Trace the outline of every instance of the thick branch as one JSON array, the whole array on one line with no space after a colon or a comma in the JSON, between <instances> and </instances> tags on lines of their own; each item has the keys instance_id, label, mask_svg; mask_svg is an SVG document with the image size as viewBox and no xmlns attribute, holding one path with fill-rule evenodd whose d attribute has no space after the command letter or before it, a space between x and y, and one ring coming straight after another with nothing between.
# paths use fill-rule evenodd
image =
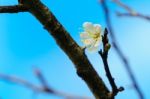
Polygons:
<instances>
[{"instance_id":1,"label":"thick branch","mask_svg":"<svg viewBox=\"0 0 150 99\"><path fill-rule=\"evenodd\" d=\"M108 95L109 91L102 80L98 75L96 71L95 70L92 65L87 58L87 57L84 52L77 44L72 38L69 34L50 11L47 7L38 0L23 0L23 2L22 4L29 9L30 12L42 23L44 27L53 37L56 41L57 43L61 48L69 57L75 65L75 66L77 70L77 74L86 82L88 86L91 90L96 98L97 99L108 99Z\"/></svg>"},{"instance_id":2,"label":"thick branch","mask_svg":"<svg viewBox=\"0 0 150 99\"><path fill-rule=\"evenodd\" d=\"M27 8L21 5L14 5L12 6L0 6L0 13L14 13L23 12L27 12L29 10Z\"/></svg>"}]
</instances>

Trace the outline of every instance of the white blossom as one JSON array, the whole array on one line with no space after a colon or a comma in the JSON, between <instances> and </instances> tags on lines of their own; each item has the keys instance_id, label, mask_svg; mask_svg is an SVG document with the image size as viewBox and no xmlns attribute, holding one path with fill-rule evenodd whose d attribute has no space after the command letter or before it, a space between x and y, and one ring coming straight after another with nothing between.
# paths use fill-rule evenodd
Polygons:
<instances>
[{"instance_id":1,"label":"white blossom","mask_svg":"<svg viewBox=\"0 0 150 99\"><path fill-rule=\"evenodd\" d=\"M80 36L81 40L87 49L88 51L93 52L97 51L98 49L102 38L101 37L101 33L102 29L101 31L101 25L99 24L93 24L90 22L84 22L83 25L83 29L84 31L80 33Z\"/></svg>"}]
</instances>

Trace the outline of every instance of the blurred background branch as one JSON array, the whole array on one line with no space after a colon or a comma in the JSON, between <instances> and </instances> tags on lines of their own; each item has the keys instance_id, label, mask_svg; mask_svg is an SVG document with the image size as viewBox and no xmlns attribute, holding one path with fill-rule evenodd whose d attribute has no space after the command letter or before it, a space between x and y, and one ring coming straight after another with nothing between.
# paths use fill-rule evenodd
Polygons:
<instances>
[{"instance_id":1,"label":"blurred background branch","mask_svg":"<svg viewBox=\"0 0 150 99\"><path fill-rule=\"evenodd\" d=\"M132 73L131 67L128 61L128 60L123 53L116 38L114 30L112 26L111 20L111 16L109 11L110 11L108 6L107 5L107 0L100 0L101 5L104 12L105 17L105 21L107 25L108 29L110 33L110 36L112 41L112 45L115 50L122 61L127 72L133 84L134 88L139 96L140 99L144 99L144 97L140 87L139 88L138 82L137 82L135 77L134 76L133 71ZM125 6L126 9L130 11L131 9Z\"/></svg>"},{"instance_id":2,"label":"blurred background branch","mask_svg":"<svg viewBox=\"0 0 150 99\"><path fill-rule=\"evenodd\" d=\"M45 93L52 95L55 95L61 97L65 99L93 99L93 98L85 96L79 96L67 93L62 92L54 89L52 88L48 85L46 80L39 69L37 68L35 68L33 72L34 72L34 73L37 77L41 83L43 85L39 86L35 84L33 84L30 82L21 78L15 76L9 75L4 74L0 73L0 79L4 79L3 80L17 84L19 84L25 87L27 87L32 90L36 92Z\"/></svg>"},{"instance_id":3,"label":"blurred background branch","mask_svg":"<svg viewBox=\"0 0 150 99\"><path fill-rule=\"evenodd\" d=\"M119 16L125 16L132 17L136 17L147 20L148 21L150 21L150 16L146 15L144 15L140 13L137 11L136 11L130 7L119 0L112 0L113 2L119 6L127 11L128 12L124 13L118 11L115 13Z\"/></svg>"}]
</instances>

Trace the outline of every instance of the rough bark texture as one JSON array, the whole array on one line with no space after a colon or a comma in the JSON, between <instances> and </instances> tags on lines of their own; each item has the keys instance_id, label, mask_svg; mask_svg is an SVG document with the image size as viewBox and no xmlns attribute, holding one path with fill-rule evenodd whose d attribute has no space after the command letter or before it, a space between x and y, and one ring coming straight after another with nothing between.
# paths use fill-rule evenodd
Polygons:
<instances>
[{"instance_id":1,"label":"rough bark texture","mask_svg":"<svg viewBox=\"0 0 150 99\"><path fill-rule=\"evenodd\" d=\"M30 12L43 24L44 28L51 34L56 41L57 43L63 51L67 54L70 59L74 64L76 68L77 72L77 73L86 83L92 92L96 99L109 99L108 96L109 91L102 80L98 75L96 71L95 70L92 65L87 58L87 57L84 52L80 47L72 38L69 34L64 28L58 21L52 13L45 5L40 2L40 0L23 0L22 4L26 7L27 7Z\"/></svg>"},{"instance_id":2,"label":"rough bark texture","mask_svg":"<svg viewBox=\"0 0 150 99\"><path fill-rule=\"evenodd\" d=\"M21 5L15 5L13 6L0 6L0 13L14 13L23 12L27 12L25 11L29 10Z\"/></svg>"}]
</instances>

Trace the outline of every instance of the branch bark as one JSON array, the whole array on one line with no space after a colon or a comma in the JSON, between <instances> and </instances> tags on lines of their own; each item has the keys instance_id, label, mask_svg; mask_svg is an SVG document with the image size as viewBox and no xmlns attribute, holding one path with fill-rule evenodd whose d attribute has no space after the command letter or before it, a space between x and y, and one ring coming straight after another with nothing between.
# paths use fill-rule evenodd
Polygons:
<instances>
[{"instance_id":1,"label":"branch bark","mask_svg":"<svg viewBox=\"0 0 150 99\"><path fill-rule=\"evenodd\" d=\"M27 8L22 5L13 5L11 6L0 6L0 13L14 13L23 12L27 12L29 10Z\"/></svg>"},{"instance_id":2,"label":"branch bark","mask_svg":"<svg viewBox=\"0 0 150 99\"><path fill-rule=\"evenodd\" d=\"M83 49L77 44L65 29L59 22L48 8L39 0L21 0L21 5L22 5L26 8L27 8L30 13L39 20L44 27L53 37L56 41L57 43L63 51L67 54L70 59L74 64L76 68L78 76L80 76L86 83L92 92L96 99L109 99L109 95L108 97L109 91L103 81L99 76L95 70L85 54Z\"/></svg>"}]
</instances>

